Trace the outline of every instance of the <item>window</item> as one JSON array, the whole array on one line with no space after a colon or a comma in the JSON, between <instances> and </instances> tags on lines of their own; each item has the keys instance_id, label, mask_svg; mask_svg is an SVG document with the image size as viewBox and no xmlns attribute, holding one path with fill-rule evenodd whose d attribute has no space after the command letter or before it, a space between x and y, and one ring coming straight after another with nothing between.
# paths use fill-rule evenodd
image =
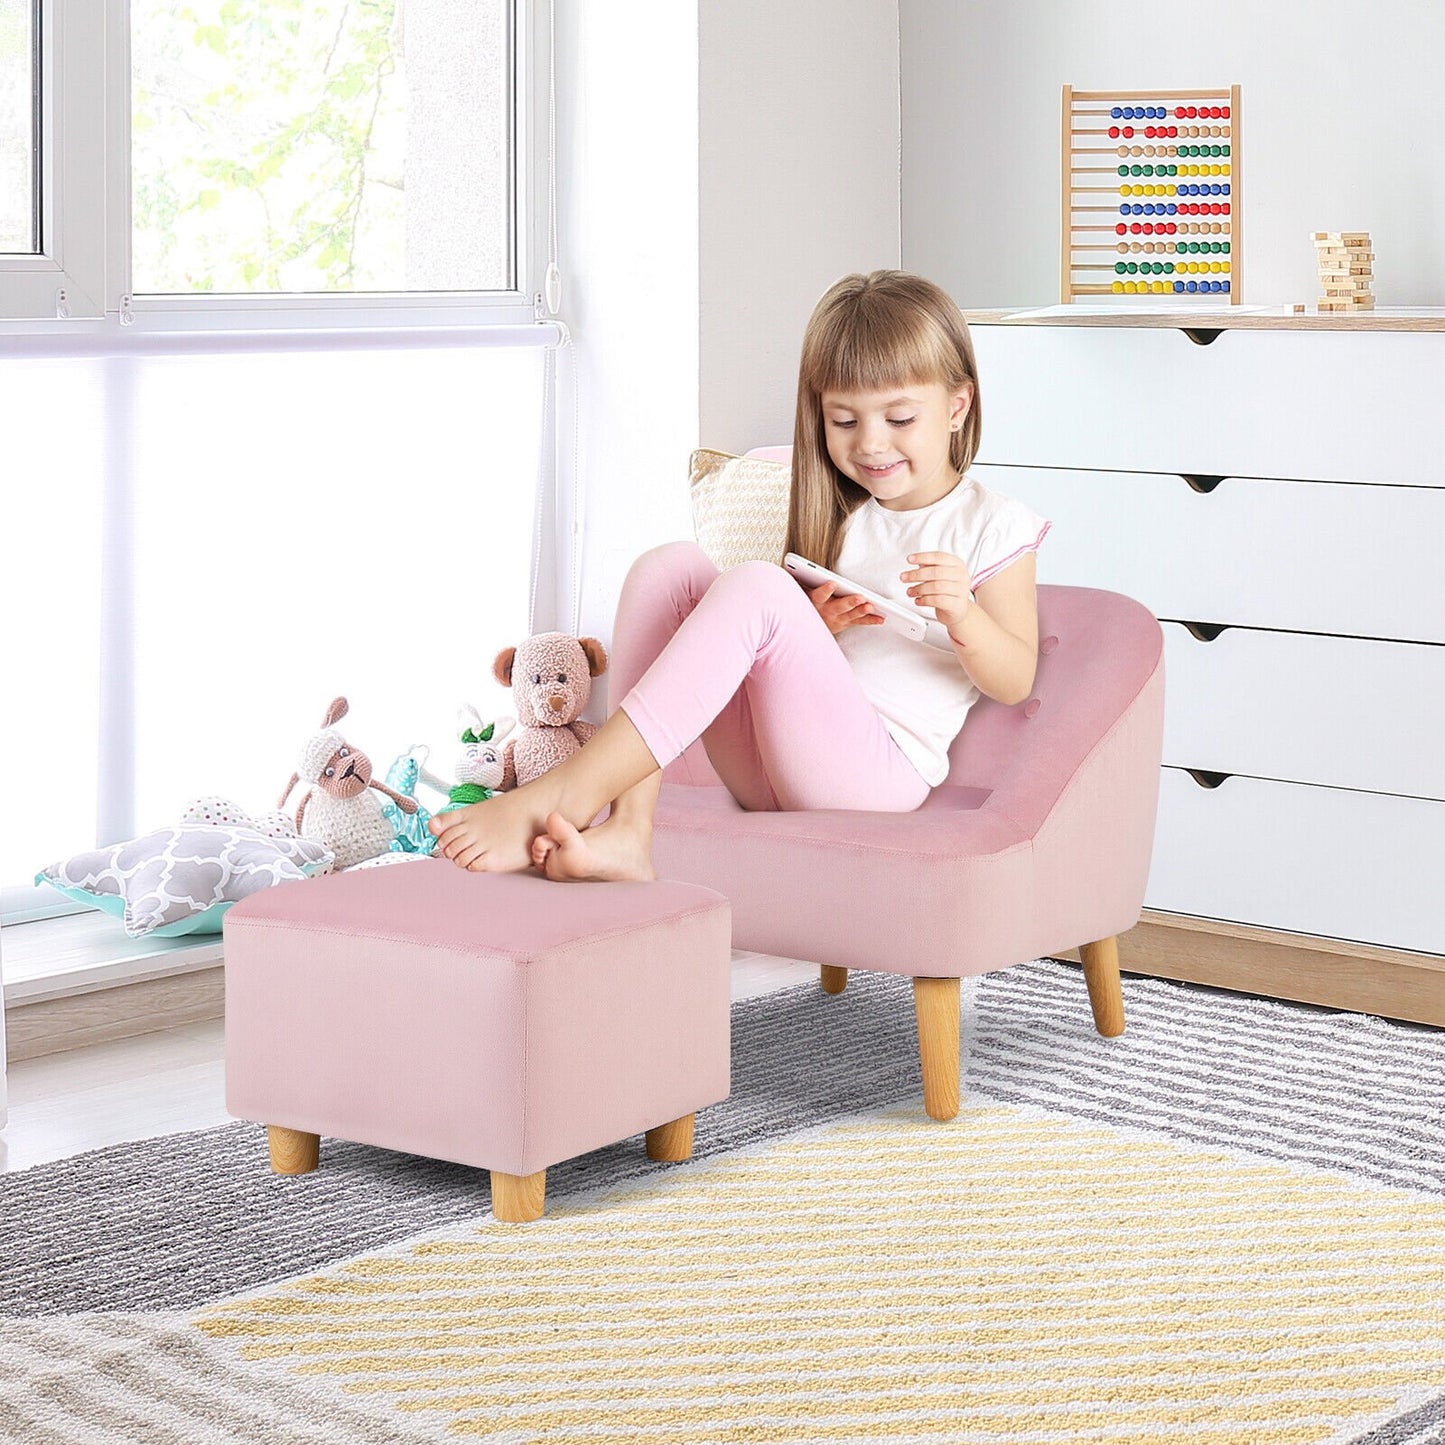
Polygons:
<instances>
[{"instance_id":1,"label":"window","mask_svg":"<svg viewBox=\"0 0 1445 1445\"><path fill-rule=\"evenodd\" d=\"M548 54L540 5L484 0L0 0L0 475L4 480L0 612L7 697L24 701L0 710L0 752L23 777L7 795L0 838L0 908L11 920L57 901L28 880L54 859L168 824L191 798L219 792L255 813L270 809L332 697L349 696L356 744L370 753L378 775L415 742L432 747L431 769L447 776L456 710L464 702L506 711L489 669L496 652L550 621L556 576L571 576L571 538L536 537L552 485L557 327L535 325L543 261L530 209L546 169L531 111L548 92L531 78ZM103 83L129 52L131 85Z\"/></svg>"},{"instance_id":2,"label":"window","mask_svg":"<svg viewBox=\"0 0 1445 1445\"><path fill-rule=\"evenodd\" d=\"M59 0L0 0L0 197L0 318L102 315L106 293L108 134L106 111L106 56L114 52L117 18L103 9Z\"/></svg>"},{"instance_id":3,"label":"window","mask_svg":"<svg viewBox=\"0 0 1445 1445\"><path fill-rule=\"evenodd\" d=\"M35 113L36 79L39 57L33 0L0 0L0 253L34 256L39 248L38 130Z\"/></svg>"},{"instance_id":4,"label":"window","mask_svg":"<svg viewBox=\"0 0 1445 1445\"><path fill-rule=\"evenodd\" d=\"M545 0L52 0L0 0L0 318L101 318L191 326L201 300L210 324L225 312L233 324L277 324L278 313L306 311L305 324L344 324L400 311L484 320L530 320L544 265L541 229L531 224L540 127L533 113L548 91L533 78L549 60Z\"/></svg>"},{"instance_id":5,"label":"window","mask_svg":"<svg viewBox=\"0 0 1445 1445\"><path fill-rule=\"evenodd\" d=\"M509 5L498 0L132 0L132 288L135 294L457 291L506 292L515 286L510 153L513 88Z\"/></svg>"}]
</instances>

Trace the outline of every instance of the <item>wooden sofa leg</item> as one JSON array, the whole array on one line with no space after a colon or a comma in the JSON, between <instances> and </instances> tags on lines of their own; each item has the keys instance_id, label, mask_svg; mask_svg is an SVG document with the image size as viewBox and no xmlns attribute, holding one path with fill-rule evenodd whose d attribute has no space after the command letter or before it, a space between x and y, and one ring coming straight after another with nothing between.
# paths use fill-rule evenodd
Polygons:
<instances>
[{"instance_id":1,"label":"wooden sofa leg","mask_svg":"<svg viewBox=\"0 0 1445 1445\"><path fill-rule=\"evenodd\" d=\"M527 1176L518 1176L495 1170L490 1171L493 1212L498 1220L504 1222L530 1222L540 1217L544 1211L546 1169Z\"/></svg>"},{"instance_id":2,"label":"wooden sofa leg","mask_svg":"<svg viewBox=\"0 0 1445 1445\"><path fill-rule=\"evenodd\" d=\"M646 1131L646 1154L649 1159L661 1162L682 1162L692 1157L695 1114L688 1115Z\"/></svg>"},{"instance_id":3,"label":"wooden sofa leg","mask_svg":"<svg viewBox=\"0 0 1445 1445\"><path fill-rule=\"evenodd\" d=\"M1101 1037L1114 1037L1123 1033L1125 1026L1124 1009L1116 937L1111 937L1100 941L1082 945L1080 951L1085 979L1096 1028Z\"/></svg>"},{"instance_id":4,"label":"wooden sofa leg","mask_svg":"<svg viewBox=\"0 0 1445 1445\"><path fill-rule=\"evenodd\" d=\"M960 978L914 977L913 983L922 1073L925 1110L931 1118L942 1121L954 1118L959 1110L960 986Z\"/></svg>"},{"instance_id":5,"label":"wooden sofa leg","mask_svg":"<svg viewBox=\"0 0 1445 1445\"><path fill-rule=\"evenodd\" d=\"M319 1162L319 1135L268 1124L267 1130L270 1161L273 1172L284 1175L298 1175L316 1170Z\"/></svg>"},{"instance_id":6,"label":"wooden sofa leg","mask_svg":"<svg viewBox=\"0 0 1445 1445\"><path fill-rule=\"evenodd\" d=\"M839 994L845 990L847 984L848 972L846 968L822 964L820 968L820 977L822 990L831 995Z\"/></svg>"}]
</instances>

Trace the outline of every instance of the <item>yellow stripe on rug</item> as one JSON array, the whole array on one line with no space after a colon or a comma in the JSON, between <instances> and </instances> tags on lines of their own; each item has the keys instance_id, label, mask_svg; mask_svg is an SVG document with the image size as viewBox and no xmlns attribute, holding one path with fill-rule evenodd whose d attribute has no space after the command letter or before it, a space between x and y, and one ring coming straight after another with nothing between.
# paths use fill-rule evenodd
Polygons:
<instances>
[{"instance_id":1,"label":"yellow stripe on rug","mask_svg":"<svg viewBox=\"0 0 1445 1445\"><path fill-rule=\"evenodd\" d=\"M1404 1408L1445 1379L1445 1201L1303 1168L973 1101L952 1125L926 1124L907 1111L831 1127L578 1200L557 1199L537 1224L452 1230L198 1313L199 1329L237 1345L241 1358L288 1366L388 1408L445 1422L458 1437L644 1442L917 1440L1009 1445L1067 1440L1152 1445L1166 1437L1196 1445L1304 1445L1342 1438Z\"/></svg>"}]
</instances>

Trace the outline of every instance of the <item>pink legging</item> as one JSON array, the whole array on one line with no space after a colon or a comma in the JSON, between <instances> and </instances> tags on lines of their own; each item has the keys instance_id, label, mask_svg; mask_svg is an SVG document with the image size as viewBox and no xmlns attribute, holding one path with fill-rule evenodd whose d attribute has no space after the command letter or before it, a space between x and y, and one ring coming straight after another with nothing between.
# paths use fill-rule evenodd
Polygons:
<instances>
[{"instance_id":1,"label":"pink legging","mask_svg":"<svg viewBox=\"0 0 1445 1445\"><path fill-rule=\"evenodd\" d=\"M648 551L633 564L620 594L613 639L611 692L664 770L700 737L716 773L742 807L757 811L832 809L911 812L931 790L896 744L804 590L779 565L748 561L721 574L697 545L680 541ZM664 773L669 781L690 773L685 762Z\"/></svg>"}]
</instances>

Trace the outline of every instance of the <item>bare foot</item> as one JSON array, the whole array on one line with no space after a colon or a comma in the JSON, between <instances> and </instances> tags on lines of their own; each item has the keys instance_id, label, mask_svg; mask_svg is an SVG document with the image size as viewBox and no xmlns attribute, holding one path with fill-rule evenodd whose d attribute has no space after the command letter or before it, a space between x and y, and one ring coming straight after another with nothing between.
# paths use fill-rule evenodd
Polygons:
<instances>
[{"instance_id":1,"label":"bare foot","mask_svg":"<svg viewBox=\"0 0 1445 1445\"><path fill-rule=\"evenodd\" d=\"M469 806L441 813L430 819L429 828L438 837L434 853L472 871L523 871L530 865L532 841L545 830L545 821L554 800L531 784Z\"/></svg>"},{"instance_id":2,"label":"bare foot","mask_svg":"<svg viewBox=\"0 0 1445 1445\"><path fill-rule=\"evenodd\" d=\"M531 850L531 862L554 881L653 881L657 876L651 860L651 828L609 817L605 822L580 832L561 813L553 812L546 818L546 832L534 840Z\"/></svg>"}]
</instances>

